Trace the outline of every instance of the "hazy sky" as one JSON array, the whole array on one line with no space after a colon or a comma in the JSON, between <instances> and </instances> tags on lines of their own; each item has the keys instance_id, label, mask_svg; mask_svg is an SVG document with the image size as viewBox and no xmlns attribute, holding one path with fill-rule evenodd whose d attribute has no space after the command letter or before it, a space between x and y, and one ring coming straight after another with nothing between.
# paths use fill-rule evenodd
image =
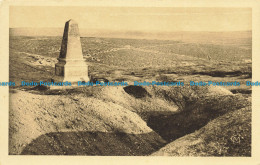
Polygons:
<instances>
[{"instance_id":1,"label":"hazy sky","mask_svg":"<svg viewBox=\"0 0 260 165\"><path fill-rule=\"evenodd\" d=\"M143 7L68 7L49 7L45 6L37 7L14 7L10 7L10 28L25 27L61 27L63 28L66 21L70 19L76 20L79 24L79 28L111 30L130 31L148 31L146 32L155 31L161 32L170 31L238 31L251 30L252 26L251 13L251 8L159 8L151 7L147 8Z\"/></svg>"}]
</instances>

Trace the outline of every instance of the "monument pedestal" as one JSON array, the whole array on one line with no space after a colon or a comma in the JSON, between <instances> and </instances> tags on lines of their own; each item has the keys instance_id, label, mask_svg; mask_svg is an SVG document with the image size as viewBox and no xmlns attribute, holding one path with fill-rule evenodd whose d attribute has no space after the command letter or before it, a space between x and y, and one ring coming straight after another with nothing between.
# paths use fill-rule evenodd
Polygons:
<instances>
[{"instance_id":1,"label":"monument pedestal","mask_svg":"<svg viewBox=\"0 0 260 165\"><path fill-rule=\"evenodd\" d=\"M67 81L73 83L80 81L88 82L90 80L88 76L88 67L84 60L79 60L75 59L74 61L73 59L67 60L58 58L59 62L56 64L55 65L55 76L53 77L53 81L56 82L65 82Z\"/></svg>"}]
</instances>

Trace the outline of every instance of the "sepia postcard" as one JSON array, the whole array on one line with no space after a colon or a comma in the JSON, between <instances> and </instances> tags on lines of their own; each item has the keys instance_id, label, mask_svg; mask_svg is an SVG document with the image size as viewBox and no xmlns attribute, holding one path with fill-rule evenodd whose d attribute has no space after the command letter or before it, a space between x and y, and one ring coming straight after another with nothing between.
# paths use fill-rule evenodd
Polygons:
<instances>
[{"instance_id":1,"label":"sepia postcard","mask_svg":"<svg viewBox=\"0 0 260 165\"><path fill-rule=\"evenodd\" d=\"M0 133L0 165L27 164L158 164L243 164L260 165L259 151L260 119L260 71L260 2L256 0L242 1L214 1L198 0L194 1L160 0L138 0L62 1L17 1L8 0L0 2L1 24L0 97Z\"/></svg>"}]
</instances>

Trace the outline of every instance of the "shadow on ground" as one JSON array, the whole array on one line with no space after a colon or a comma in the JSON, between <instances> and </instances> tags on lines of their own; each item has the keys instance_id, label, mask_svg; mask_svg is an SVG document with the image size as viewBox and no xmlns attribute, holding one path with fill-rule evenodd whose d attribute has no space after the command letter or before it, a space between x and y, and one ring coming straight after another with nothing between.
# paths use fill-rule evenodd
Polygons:
<instances>
[{"instance_id":1,"label":"shadow on ground","mask_svg":"<svg viewBox=\"0 0 260 165\"><path fill-rule=\"evenodd\" d=\"M130 85L126 87L124 87L124 91L132 96L136 98L142 98L147 96L150 97L152 96L146 91L146 89L141 86L136 86Z\"/></svg>"},{"instance_id":2,"label":"shadow on ground","mask_svg":"<svg viewBox=\"0 0 260 165\"><path fill-rule=\"evenodd\" d=\"M250 104L243 97L239 97L232 95L227 96L223 96L213 97L202 98L193 104L187 105L185 109L179 113L173 114L165 113L163 112L155 114L151 113L152 114L147 114L149 117L147 123L147 125L151 128L157 133L164 139L168 142L173 141L183 136L191 133L198 130L204 126L210 121L228 112L238 109L246 107Z\"/></svg>"},{"instance_id":3,"label":"shadow on ground","mask_svg":"<svg viewBox=\"0 0 260 165\"><path fill-rule=\"evenodd\" d=\"M230 72L224 71L213 71L207 72L203 71L205 72L195 72L192 74L206 75L214 77L238 77L244 75L248 76L245 78L252 78L252 73L248 71L249 72L244 71L246 72L238 71L228 71Z\"/></svg>"},{"instance_id":4,"label":"shadow on ground","mask_svg":"<svg viewBox=\"0 0 260 165\"><path fill-rule=\"evenodd\" d=\"M153 132L142 134L130 134L118 132L109 133L101 132L85 132L58 132L48 133L40 136L34 140L29 144L25 147L21 154L24 155L88 155L111 156L115 156L148 155L156 151L160 148L164 146L166 143L157 133Z\"/></svg>"}]
</instances>

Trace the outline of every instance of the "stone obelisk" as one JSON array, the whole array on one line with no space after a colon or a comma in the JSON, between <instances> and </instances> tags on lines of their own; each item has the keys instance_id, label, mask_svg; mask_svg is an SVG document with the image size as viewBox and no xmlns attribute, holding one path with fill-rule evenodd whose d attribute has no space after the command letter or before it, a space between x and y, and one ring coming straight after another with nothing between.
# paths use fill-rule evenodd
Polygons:
<instances>
[{"instance_id":1,"label":"stone obelisk","mask_svg":"<svg viewBox=\"0 0 260 165\"><path fill-rule=\"evenodd\" d=\"M75 21L71 19L65 23L65 25L61 47L60 54L58 59L58 63L55 64L55 75L52 81L57 82L65 82L67 81L73 83L80 81L84 81L85 82L89 81L88 72L88 67L83 58L83 56L78 25Z\"/></svg>"}]
</instances>

